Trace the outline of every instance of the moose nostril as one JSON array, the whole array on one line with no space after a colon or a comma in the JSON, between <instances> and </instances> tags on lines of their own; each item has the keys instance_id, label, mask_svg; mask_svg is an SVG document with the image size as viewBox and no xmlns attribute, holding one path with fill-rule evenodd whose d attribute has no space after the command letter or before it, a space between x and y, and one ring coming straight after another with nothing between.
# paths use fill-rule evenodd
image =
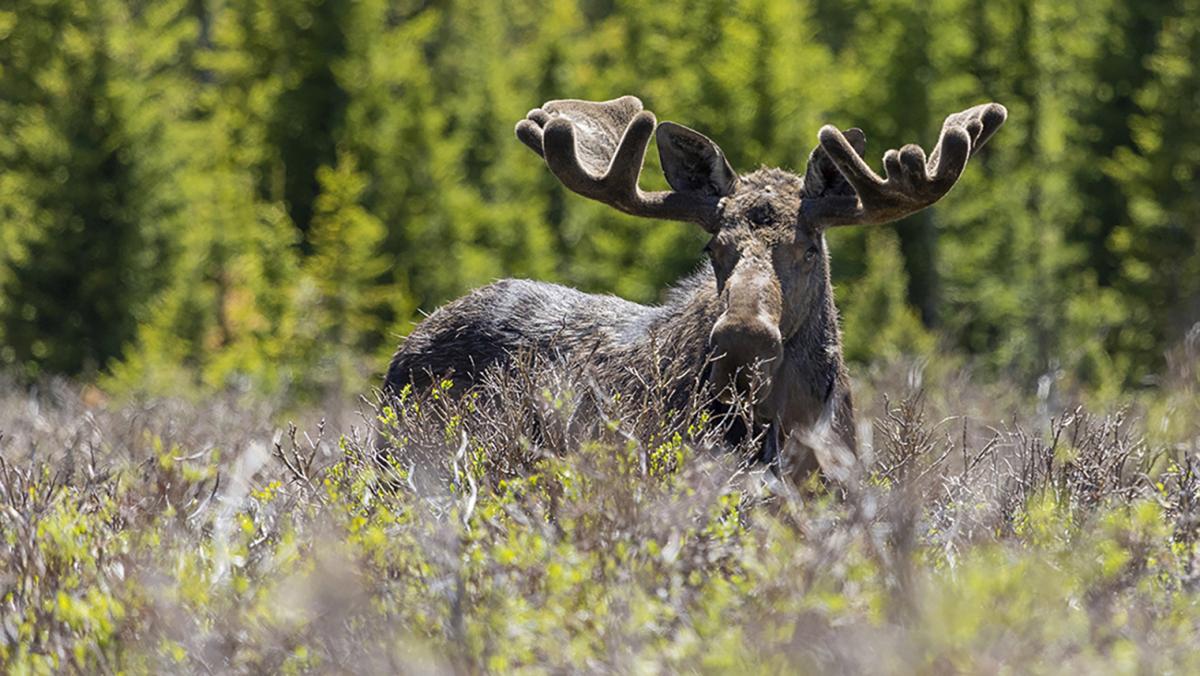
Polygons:
<instances>
[{"instance_id":1,"label":"moose nostril","mask_svg":"<svg viewBox=\"0 0 1200 676\"><path fill-rule=\"evenodd\" d=\"M732 319L726 316L718 320L711 335L714 346L735 366L749 366L757 362L773 361L778 357L782 349L781 335L777 327L770 323L760 320L742 320Z\"/></svg>"}]
</instances>

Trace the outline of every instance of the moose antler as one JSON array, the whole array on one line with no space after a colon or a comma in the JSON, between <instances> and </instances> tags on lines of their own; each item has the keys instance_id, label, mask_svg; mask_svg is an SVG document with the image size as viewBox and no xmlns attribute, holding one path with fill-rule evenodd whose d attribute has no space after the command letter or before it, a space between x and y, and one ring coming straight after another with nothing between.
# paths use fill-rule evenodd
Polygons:
<instances>
[{"instance_id":1,"label":"moose antler","mask_svg":"<svg viewBox=\"0 0 1200 676\"><path fill-rule=\"evenodd\" d=\"M690 192L670 191L642 191L638 183L647 146L656 126L656 118L652 112L643 110L642 102L634 96L625 96L610 101L554 100L532 110L516 126L516 135L526 145L543 157L553 174L570 190L633 215L707 224L716 212L717 198Z\"/></svg>"},{"instance_id":2,"label":"moose antler","mask_svg":"<svg viewBox=\"0 0 1200 676\"><path fill-rule=\"evenodd\" d=\"M899 219L928 207L948 193L964 170L970 157L984 145L1006 120L1007 110L999 103L987 103L946 117L939 140L928 159L920 146L911 143L898 150L889 150L883 157L886 178L881 178L869 167L844 134L831 124L819 130L819 144L857 193L857 197L833 197L816 200L813 212L825 226L887 223Z\"/></svg>"}]
</instances>

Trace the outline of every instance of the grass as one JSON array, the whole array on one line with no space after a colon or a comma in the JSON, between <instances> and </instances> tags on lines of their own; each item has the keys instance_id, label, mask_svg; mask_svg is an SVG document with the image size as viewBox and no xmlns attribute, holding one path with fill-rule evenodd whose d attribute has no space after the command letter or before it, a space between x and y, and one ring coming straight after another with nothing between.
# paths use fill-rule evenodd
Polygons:
<instances>
[{"instance_id":1,"label":"grass","mask_svg":"<svg viewBox=\"0 0 1200 676\"><path fill-rule=\"evenodd\" d=\"M1013 673L1036 672L1196 673L1200 671L1197 542L1200 537L1200 425L1194 375L1189 370L1137 405L1096 414L1046 393L1039 398L906 364L859 375L863 461L843 483L792 487L749 462L755 439L730 449L718 421L696 404L665 412L651 394L638 401L611 400L586 381L513 373L464 398L445 390L378 405L329 406L285 415L270 403L229 396L190 402L163 400L96 405L94 393L58 383L30 393L6 386L0 395L0 668L6 672L380 673L543 672Z\"/></svg>"}]
</instances>

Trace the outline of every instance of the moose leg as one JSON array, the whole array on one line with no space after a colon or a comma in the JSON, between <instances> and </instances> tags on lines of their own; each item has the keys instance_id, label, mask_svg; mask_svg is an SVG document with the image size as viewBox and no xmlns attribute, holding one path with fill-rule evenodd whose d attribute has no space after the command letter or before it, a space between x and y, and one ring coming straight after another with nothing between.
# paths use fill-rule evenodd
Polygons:
<instances>
[{"instance_id":1,"label":"moose leg","mask_svg":"<svg viewBox=\"0 0 1200 676\"><path fill-rule=\"evenodd\" d=\"M772 471L778 474L778 463L780 455L780 442L778 424L777 420L773 420L766 429L764 442L758 458L759 461L771 467Z\"/></svg>"}]
</instances>

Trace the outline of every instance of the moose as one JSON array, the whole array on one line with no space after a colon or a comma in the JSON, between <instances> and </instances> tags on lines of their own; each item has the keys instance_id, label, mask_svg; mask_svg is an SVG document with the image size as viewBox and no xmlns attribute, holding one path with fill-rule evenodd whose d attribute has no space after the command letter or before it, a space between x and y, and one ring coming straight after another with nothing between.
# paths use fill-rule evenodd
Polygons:
<instances>
[{"instance_id":1,"label":"moose","mask_svg":"<svg viewBox=\"0 0 1200 676\"><path fill-rule=\"evenodd\" d=\"M717 144L696 130L657 118L633 95L608 101L554 100L530 111L516 126L516 137L543 159L553 175L568 189L633 216L697 223L708 235L707 264L675 286L661 305L646 306L608 295L593 295L550 283L512 279L495 282L441 307L418 325L396 351L385 377L384 393L397 393L403 386L426 387L442 378L469 385L487 368L508 365L518 352L578 357L618 391L635 386L638 374L667 363L680 394L700 381L713 387L722 403L736 396L749 397L754 423L766 427L763 457L787 464L789 474L803 476L824 467L821 445L830 443L851 454L857 453L854 410L830 276L829 255L824 235L827 228L890 223L931 206L950 191L971 158L1004 123L1008 111L998 103L981 104L945 118L938 142L928 155L917 144L884 153L884 178L865 163L865 134L859 129L821 128L802 177L781 169L762 168L743 176L736 173ZM644 157L653 133L669 190L646 192L639 185Z\"/></svg>"}]
</instances>

